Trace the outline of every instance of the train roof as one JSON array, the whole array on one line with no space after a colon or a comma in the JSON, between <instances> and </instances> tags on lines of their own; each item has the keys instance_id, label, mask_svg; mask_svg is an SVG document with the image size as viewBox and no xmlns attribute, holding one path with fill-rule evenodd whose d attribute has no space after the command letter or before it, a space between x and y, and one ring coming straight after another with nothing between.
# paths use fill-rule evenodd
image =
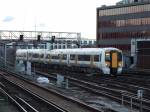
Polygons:
<instances>
[{"instance_id":1,"label":"train roof","mask_svg":"<svg viewBox=\"0 0 150 112\"><path fill-rule=\"evenodd\" d=\"M54 54L59 54L63 53L64 54L69 54L67 53L72 54L79 54L77 53L87 54L92 53L93 54L97 54L103 51L117 50L121 51L119 49L110 47L108 48L82 48L68 49L56 49L52 50L44 49L19 49L18 48L17 53L24 53L29 52L34 53L32 52L37 53L43 53L44 52Z\"/></svg>"},{"instance_id":2,"label":"train roof","mask_svg":"<svg viewBox=\"0 0 150 112\"><path fill-rule=\"evenodd\" d=\"M94 51L92 52L97 51L95 52L100 51L104 51L109 50L107 51L112 50L120 50L116 48L108 47L110 48L82 48L68 49L57 49L51 50L52 52L57 51L68 51L66 52L71 51L71 52L74 51L87 51L85 52Z\"/></svg>"},{"instance_id":3,"label":"train roof","mask_svg":"<svg viewBox=\"0 0 150 112\"><path fill-rule=\"evenodd\" d=\"M64 53L68 54L66 53L73 54L79 54L77 53L83 54L87 54L91 53L94 54L98 54L102 52L103 51L117 50L121 51L119 49L110 47L111 48L82 48L68 49L59 49L51 50L50 52L53 54L60 54L61 53L66 54Z\"/></svg>"},{"instance_id":4,"label":"train roof","mask_svg":"<svg viewBox=\"0 0 150 112\"><path fill-rule=\"evenodd\" d=\"M47 50L45 49L17 49L17 52L41 52Z\"/></svg>"}]
</instances>

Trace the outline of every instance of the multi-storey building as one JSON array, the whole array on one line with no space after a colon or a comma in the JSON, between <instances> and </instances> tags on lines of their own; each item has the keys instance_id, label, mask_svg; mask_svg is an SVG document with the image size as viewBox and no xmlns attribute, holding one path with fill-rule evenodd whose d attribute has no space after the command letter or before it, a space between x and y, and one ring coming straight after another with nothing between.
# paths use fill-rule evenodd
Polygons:
<instances>
[{"instance_id":1,"label":"multi-storey building","mask_svg":"<svg viewBox=\"0 0 150 112\"><path fill-rule=\"evenodd\" d=\"M126 3L130 3L143 2L149 2L149 0L123 0L125 4Z\"/></svg>"},{"instance_id":2,"label":"multi-storey building","mask_svg":"<svg viewBox=\"0 0 150 112\"><path fill-rule=\"evenodd\" d=\"M46 46L46 48L51 50L54 49L61 49L74 48L78 48L79 46L78 42L76 41L78 40L68 39L57 39L52 43L46 43L47 48Z\"/></svg>"},{"instance_id":3,"label":"multi-storey building","mask_svg":"<svg viewBox=\"0 0 150 112\"><path fill-rule=\"evenodd\" d=\"M80 45L82 48L85 47L96 47L96 39L91 39L85 38L81 38Z\"/></svg>"},{"instance_id":4,"label":"multi-storey building","mask_svg":"<svg viewBox=\"0 0 150 112\"><path fill-rule=\"evenodd\" d=\"M96 47L96 39L81 38L79 43L75 40L73 40L69 39L71 40L62 39L58 40L56 39L54 43L49 43L45 44L48 46L45 48L52 49L64 49L71 48L75 48L82 47L80 48L87 47Z\"/></svg>"},{"instance_id":5,"label":"multi-storey building","mask_svg":"<svg viewBox=\"0 0 150 112\"><path fill-rule=\"evenodd\" d=\"M55 41L53 42L41 42L34 44L33 42L23 43L18 43L17 48L28 49L38 48L39 49L51 49L49 50L56 49L68 49L77 48L92 47L96 47L96 39L81 38L79 43L76 39L72 40L74 39L55 39ZM13 45L13 43L8 44L6 45L12 47Z\"/></svg>"},{"instance_id":6,"label":"multi-storey building","mask_svg":"<svg viewBox=\"0 0 150 112\"><path fill-rule=\"evenodd\" d=\"M127 0L129 1L128 4L117 5L113 6L105 6L98 8L97 9L97 43L98 47L110 47L108 46L116 47L121 49L128 55L130 55L131 39L144 38L149 38L150 36L150 0Z\"/></svg>"},{"instance_id":7,"label":"multi-storey building","mask_svg":"<svg viewBox=\"0 0 150 112\"><path fill-rule=\"evenodd\" d=\"M140 3L149 2L150 0L124 0L117 2L116 5L128 4L135 3Z\"/></svg>"}]
</instances>

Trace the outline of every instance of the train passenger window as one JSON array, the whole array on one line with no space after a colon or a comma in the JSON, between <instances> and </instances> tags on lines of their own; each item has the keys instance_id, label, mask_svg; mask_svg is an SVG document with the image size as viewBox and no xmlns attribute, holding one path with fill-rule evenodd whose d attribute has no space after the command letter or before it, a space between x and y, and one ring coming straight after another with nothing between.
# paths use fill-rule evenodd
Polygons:
<instances>
[{"instance_id":1,"label":"train passenger window","mask_svg":"<svg viewBox=\"0 0 150 112\"><path fill-rule=\"evenodd\" d=\"M70 60L75 60L75 55L70 55Z\"/></svg>"},{"instance_id":2,"label":"train passenger window","mask_svg":"<svg viewBox=\"0 0 150 112\"><path fill-rule=\"evenodd\" d=\"M106 52L105 55L105 61L110 61L111 59L110 53L108 52Z\"/></svg>"},{"instance_id":3,"label":"train passenger window","mask_svg":"<svg viewBox=\"0 0 150 112\"><path fill-rule=\"evenodd\" d=\"M63 45L63 49L65 49L65 45Z\"/></svg>"},{"instance_id":4,"label":"train passenger window","mask_svg":"<svg viewBox=\"0 0 150 112\"><path fill-rule=\"evenodd\" d=\"M78 55L78 60L81 61L90 61L90 55Z\"/></svg>"},{"instance_id":5,"label":"train passenger window","mask_svg":"<svg viewBox=\"0 0 150 112\"><path fill-rule=\"evenodd\" d=\"M31 57L32 55L32 53L28 53L28 57Z\"/></svg>"},{"instance_id":6,"label":"train passenger window","mask_svg":"<svg viewBox=\"0 0 150 112\"><path fill-rule=\"evenodd\" d=\"M20 54L20 57L26 57L25 53L21 53L23 54Z\"/></svg>"},{"instance_id":7,"label":"train passenger window","mask_svg":"<svg viewBox=\"0 0 150 112\"><path fill-rule=\"evenodd\" d=\"M49 59L50 58L50 54L47 54L46 57L46 59Z\"/></svg>"},{"instance_id":8,"label":"train passenger window","mask_svg":"<svg viewBox=\"0 0 150 112\"><path fill-rule=\"evenodd\" d=\"M63 54L62 59L65 60L67 59L67 55L65 54Z\"/></svg>"},{"instance_id":9,"label":"train passenger window","mask_svg":"<svg viewBox=\"0 0 150 112\"><path fill-rule=\"evenodd\" d=\"M118 52L118 61L122 61L122 56L121 52Z\"/></svg>"},{"instance_id":10,"label":"train passenger window","mask_svg":"<svg viewBox=\"0 0 150 112\"><path fill-rule=\"evenodd\" d=\"M100 63L101 61L101 59L102 55L100 53L99 58Z\"/></svg>"},{"instance_id":11,"label":"train passenger window","mask_svg":"<svg viewBox=\"0 0 150 112\"><path fill-rule=\"evenodd\" d=\"M39 58L39 55L37 54L33 54L32 57L35 58Z\"/></svg>"},{"instance_id":12,"label":"train passenger window","mask_svg":"<svg viewBox=\"0 0 150 112\"><path fill-rule=\"evenodd\" d=\"M19 57L23 57L23 55L21 54L19 54Z\"/></svg>"},{"instance_id":13,"label":"train passenger window","mask_svg":"<svg viewBox=\"0 0 150 112\"><path fill-rule=\"evenodd\" d=\"M59 56L52 56L51 59L59 59Z\"/></svg>"},{"instance_id":14,"label":"train passenger window","mask_svg":"<svg viewBox=\"0 0 150 112\"><path fill-rule=\"evenodd\" d=\"M20 53L19 55L18 53L18 57L21 57Z\"/></svg>"},{"instance_id":15,"label":"train passenger window","mask_svg":"<svg viewBox=\"0 0 150 112\"><path fill-rule=\"evenodd\" d=\"M97 62L99 61L99 55L94 55L94 61Z\"/></svg>"},{"instance_id":16,"label":"train passenger window","mask_svg":"<svg viewBox=\"0 0 150 112\"><path fill-rule=\"evenodd\" d=\"M40 54L40 58L44 58L44 54Z\"/></svg>"}]
</instances>

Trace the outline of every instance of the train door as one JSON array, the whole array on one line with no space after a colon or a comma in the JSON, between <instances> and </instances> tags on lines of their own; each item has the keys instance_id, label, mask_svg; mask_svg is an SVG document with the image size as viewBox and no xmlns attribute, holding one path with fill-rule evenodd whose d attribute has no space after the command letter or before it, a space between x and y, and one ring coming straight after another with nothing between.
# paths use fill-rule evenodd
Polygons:
<instances>
[{"instance_id":1,"label":"train door","mask_svg":"<svg viewBox=\"0 0 150 112\"><path fill-rule=\"evenodd\" d=\"M111 59L110 62L110 73L112 74L116 74L117 73L118 63L118 53L115 51L111 51L110 54Z\"/></svg>"},{"instance_id":2,"label":"train door","mask_svg":"<svg viewBox=\"0 0 150 112\"><path fill-rule=\"evenodd\" d=\"M67 65L70 66L70 54L67 54Z\"/></svg>"}]
</instances>

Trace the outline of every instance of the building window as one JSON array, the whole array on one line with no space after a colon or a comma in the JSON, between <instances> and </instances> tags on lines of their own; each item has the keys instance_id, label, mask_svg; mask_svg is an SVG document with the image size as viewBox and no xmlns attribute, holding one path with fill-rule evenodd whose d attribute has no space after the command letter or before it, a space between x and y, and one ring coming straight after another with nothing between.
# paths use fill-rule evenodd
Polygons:
<instances>
[{"instance_id":1,"label":"building window","mask_svg":"<svg viewBox=\"0 0 150 112\"><path fill-rule=\"evenodd\" d=\"M81 42L82 46L84 43L83 39Z\"/></svg>"},{"instance_id":2,"label":"building window","mask_svg":"<svg viewBox=\"0 0 150 112\"><path fill-rule=\"evenodd\" d=\"M59 45L59 49L61 49L61 45Z\"/></svg>"},{"instance_id":3,"label":"building window","mask_svg":"<svg viewBox=\"0 0 150 112\"><path fill-rule=\"evenodd\" d=\"M57 49L57 45L55 45L55 49Z\"/></svg>"},{"instance_id":4,"label":"building window","mask_svg":"<svg viewBox=\"0 0 150 112\"><path fill-rule=\"evenodd\" d=\"M84 44L87 44L87 41L84 41Z\"/></svg>"},{"instance_id":5,"label":"building window","mask_svg":"<svg viewBox=\"0 0 150 112\"><path fill-rule=\"evenodd\" d=\"M71 45L67 45L67 48L71 48Z\"/></svg>"},{"instance_id":6,"label":"building window","mask_svg":"<svg viewBox=\"0 0 150 112\"><path fill-rule=\"evenodd\" d=\"M150 11L150 8L147 7L150 7L150 4L145 4L143 5L132 6L119 8L111 9L103 10L99 10L99 14L98 12L99 16L117 15L123 14L134 13L148 11ZM134 0L137 1L139 0Z\"/></svg>"},{"instance_id":7,"label":"building window","mask_svg":"<svg viewBox=\"0 0 150 112\"><path fill-rule=\"evenodd\" d=\"M90 46L92 43L92 41L89 41Z\"/></svg>"},{"instance_id":8,"label":"building window","mask_svg":"<svg viewBox=\"0 0 150 112\"><path fill-rule=\"evenodd\" d=\"M53 49L53 45L51 45L51 49Z\"/></svg>"},{"instance_id":9,"label":"building window","mask_svg":"<svg viewBox=\"0 0 150 112\"><path fill-rule=\"evenodd\" d=\"M63 40L63 44L67 43L66 42L66 40Z\"/></svg>"}]
</instances>

